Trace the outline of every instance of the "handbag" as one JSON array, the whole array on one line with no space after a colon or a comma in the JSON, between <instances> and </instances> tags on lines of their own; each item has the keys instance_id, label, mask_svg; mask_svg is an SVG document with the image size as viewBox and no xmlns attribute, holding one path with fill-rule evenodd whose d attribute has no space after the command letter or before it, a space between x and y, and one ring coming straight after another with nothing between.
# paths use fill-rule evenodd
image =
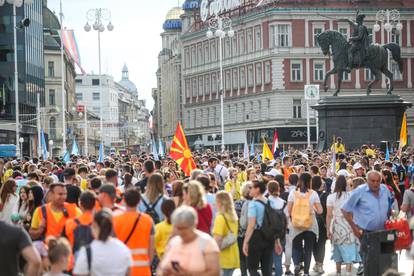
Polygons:
<instances>
[{"instance_id":1,"label":"handbag","mask_svg":"<svg viewBox=\"0 0 414 276\"><path fill-rule=\"evenodd\" d=\"M396 240L394 244L394 248L396 251L405 249L409 249L411 247L412 241L411 233L407 219L404 217L399 217L401 218L387 220L385 224L385 229L388 230L394 230L396 233Z\"/></svg>"},{"instance_id":2,"label":"handbag","mask_svg":"<svg viewBox=\"0 0 414 276\"><path fill-rule=\"evenodd\" d=\"M231 246L237 242L237 238L233 232L232 231L224 214L222 215L225 221L227 227L229 231L228 231L227 235L223 237L220 247L220 250L223 250Z\"/></svg>"}]
</instances>

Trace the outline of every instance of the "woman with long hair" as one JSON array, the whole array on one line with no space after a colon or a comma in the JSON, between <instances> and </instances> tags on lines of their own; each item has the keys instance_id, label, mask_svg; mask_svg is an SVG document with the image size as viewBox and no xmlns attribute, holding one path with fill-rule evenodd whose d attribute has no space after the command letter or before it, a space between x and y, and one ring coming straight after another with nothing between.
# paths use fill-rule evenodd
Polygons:
<instances>
[{"instance_id":1,"label":"woman with long hair","mask_svg":"<svg viewBox=\"0 0 414 276\"><path fill-rule=\"evenodd\" d=\"M124 191L125 191L130 188L133 187L132 181L133 177L132 174L128 173L125 173L123 177L123 185L124 185L123 187Z\"/></svg>"},{"instance_id":2,"label":"woman with long hair","mask_svg":"<svg viewBox=\"0 0 414 276\"><path fill-rule=\"evenodd\" d=\"M219 191L216 195L216 200L217 214L214 223L213 235L220 249L220 261L222 272L221 276L230 276L233 274L234 270L240 267L239 253L237 241L236 239L238 231L238 218L235 209L232 197L228 192L223 191ZM225 244L225 239L229 234L234 236L234 243L230 244Z\"/></svg>"},{"instance_id":3,"label":"woman with long hair","mask_svg":"<svg viewBox=\"0 0 414 276\"><path fill-rule=\"evenodd\" d=\"M128 247L123 242L112 236L113 232L113 227L112 216L110 212L106 210L102 210L94 215L94 219L91 228L94 239L90 245L81 248L74 267L73 274L77 276L98 275L104 275L121 276L130 275L130 268L132 265L132 256Z\"/></svg>"},{"instance_id":4,"label":"woman with long hair","mask_svg":"<svg viewBox=\"0 0 414 276\"><path fill-rule=\"evenodd\" d=\"M163 202L164 198L164 181L162 175L158 173L153 173L148 179L148 183L146 187L145 193L143 194L140 202L138 208L140 212L144 212L148 214L152 217L155 225L160 222L165 218L161 210L161 206Z\"/></svg>"},{"instance_id":5,"label":"woman with long hair","mask_svg":"<svg viewBox=\"0 0 414 276\"><path fill-rule=\"evenodd\" d=\"M30 190L29 186L22 186L20 189L18 202L15 206L14 211L13 209L13 214L19 222L24 228L28 230L30 227L31 216L30 213L30 203L31 201L29 195Z\"/></svg>"},{"instance_id":6,"label":"woman with long hair","mask_svg":"<svg viewBox=\"0 0 414 276\"><path fill-rule=\"evenodd\" d=\"M16 181L12 179L8 179L1 188L0 199L0 220L4 221L8 223L12 223L12 216L14 208L18 201L18 195L16 194L17 186Z\"/></svg>"},{"instance_id":7,"label":"woman with long hair","mask_svg":"<svg viewBox=\"0 0 414 276\"><path fill-rule=\"evenodd\" d=\"M318 194L311 189L311 175L305 171L299 176L298 189L297 191L293 191L289 194L287 207L292 226L289 230L292 240L292 252L295 269L295 275L299 274L302 254L304 261L304 276L308 276L314 244L319 233L318 225L315 214L322 214L323 211ZM308 206L310 214L311 224L310 226L302 227L295 227L296 220L296 216L300 214L304 215L303 209L304 205Z\"/></svg>"},{"instance_id":8,"label":"woman with long hair","mask_svg":"<svg viewBox=\"0 0 414 276\"><path fill-rule=\"evenodd\" d=\"M183 201L184 201L183 196L183 190L184 182L180 180L177 180L172 183L172 194L173 200L177 208L182 205Z\"/></svg>"},{"instance_id":9,"label":"woman with long hair","mask_svg":"<svg viewBox=\"0 0 414 276\"><path fill-rule=\"evenodd\" d=\"M403 199L402 194L398 186L398 185L395 184L393 174L392 172L386 169L385 169L383 170L382 171L382 179L383 183L387 186L388 189L394 197L395 201L396 199L398 203L398 206L401 206L402 202Z\"/></svg>"},{"instance_id":10,"label":"woman with long hair","mask_svg":"<svg viewBox=\"0 0 414 276\"><path fill-rule=\"evenodd\" d=\"M189 206L193 207L196 211L198 216L198 220L197 229L206 233L210 234L211 230L213 213L212 212L212 208L205 200L205 192L203 186L197 181L192 180L184 185L184 203Z\"/></svg>"},{"instance_id":11,"label":"woman with long hair","mask_svg":"<svg viewBox=\"0 0 414 276\"><path fill-rule=\"evenodd\" d=\"M334 193L329 195L327 199L327 214L326 218L327 226L327 237L331 240L333 247L333 253L332 258L336 263L337 276L341 274L341 265L346 264L346 275L351 275L353 262L360 262L361 260L358 252L359 248L357 239L353 233L352 229L343 216L341 208L344 203L349 197L349 192L347 192L347 181L343 175L339 175L336 180L336 183Z\"/></svg>"},{"instance_id":12,"label":"woman with long hair","mask_svg":"<svg viewBox=\"0 0 414 276\"><path fill-rule=\"evenodd\" d=\"M173 227L171 222L171 218L172 214L176 208L174 201L171 199L165 199L161 205L161 209L164 215L165 219L161 222L155 226L155 231L154 242L157 255L160 260L161 260L163 256L168 242L171 237L173 231Z\"/></svg>"}]
</instances>

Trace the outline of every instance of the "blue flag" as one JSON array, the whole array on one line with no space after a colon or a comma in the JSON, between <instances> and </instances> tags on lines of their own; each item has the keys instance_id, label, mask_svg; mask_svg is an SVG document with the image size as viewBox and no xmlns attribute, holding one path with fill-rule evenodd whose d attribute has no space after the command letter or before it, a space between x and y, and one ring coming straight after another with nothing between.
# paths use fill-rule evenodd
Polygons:
<instances>
[{"instance_id":1,"label":"blue flag","mask_svg":"<svg viewBox=\"0 0 414 276\"><path fill-rule=\"evenodd\" d=\"M386 161L390 161L390 151L389 153L388 143L386 143L386 152L385 159Z\"/></svg>"},{"instance_id":2,"label":"blue flag","mask_svg":"<svg viewBox=\"0 0 414 276\"><path fill-rule=\"evenodd\" d=\"M155 139L153 137L152 142L152 153L155 161L159 161L159 158L156 145Z\"/></svg>"},{"instance_id":3,"label":"blue flag","mask_svg":"<svg viewBox=\"0 0 414 276\"><path fill-rule=\"evenodd\" d=\"M76 139L73 139L72 149L71 154L73 155L77 155L75 156L79 155L79 150L77 144Z\"/></svg>"},{"instance_id":4,"label":"blue flag","mask_svg":"<svg viewBox=\"0 0 414 276\"><path fill-rule=\"evenodd\" d=\"M255 143L251 142L250 149L250 156L254 156L255 155L254 144Z\"/></svg>"},{"instance_id":5,"label":"blue flag","mask_svg":"<svg viewBox=\"0 0 414 276\"><path fill-rule=\"evenodd\" d=\"M164 157L164 152L163 143L161 139L159 139L159 146L158 153L160 157Z\"/></svg>"},{"instance_id":6,"label":"blue flag","mask_svg":"<svg viewBox=\"0 0 414 276\"><path fill-rule=\"evenodd\" d=\"M41 144L42 152L42 156L44 160L48 159L48 154L47 147L45 139L44 131L42 128L41 133Z\"/></svg>"},{"instance_id":7,"label":"blue flag","mask_svg":"<svg viewBox=\"0 0 414 276\"><path fill-rule=\"evenodd\" d=\"M66 151L63 156L63 160L65 164L66 163L70 162L70 155L68 151Z\"/></svg>"},{"instance_id":8,"label":"blue flag","mask_svg":"<svg viewBox=\"0 0 414 276\"><path fill-rule=\"evenodd\" d=\"M101 141L99 149L99 155L98 162L103 162L104 158L104 155L103 144Z\"/></svg>"}]
</instances>

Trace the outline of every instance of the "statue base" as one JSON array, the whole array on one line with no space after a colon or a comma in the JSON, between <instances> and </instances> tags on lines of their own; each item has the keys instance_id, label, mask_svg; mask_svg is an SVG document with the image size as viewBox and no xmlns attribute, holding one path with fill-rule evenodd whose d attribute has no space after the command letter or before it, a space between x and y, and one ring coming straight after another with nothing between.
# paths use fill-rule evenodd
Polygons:
<instances>
[{"instance_id":1,"label":"statue base","mask_svg":"<svg viewBox=\"0 0 414 276\"><path fill-rule=\"evenodd\" d=\"M321 99L312 108L318 111L319 123L319 135L318 150L328 149L332 143L333 137L342 137L345 145L347 149L355 149L364 144L371 144L380 145L381 141L388 141L392 142L399 141L400 131L403 114L407 108L411 107L412 103L404 101L399 95L378 95L362 96L328 96Z\"/></svg>"}]
</instances>

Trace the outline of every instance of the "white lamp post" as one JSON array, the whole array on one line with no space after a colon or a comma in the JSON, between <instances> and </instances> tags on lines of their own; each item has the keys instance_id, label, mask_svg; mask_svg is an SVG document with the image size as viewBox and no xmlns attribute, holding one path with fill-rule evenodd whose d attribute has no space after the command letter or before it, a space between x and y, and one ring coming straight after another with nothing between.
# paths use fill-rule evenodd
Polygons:
<instances>
[{"instance_id":1,"label":"white lamp post","mask_svg":"<svg viewBox=\"0 0 414 276\"><path fill-rule=\"evenodd\" d=\"M228 17L221 17L217 15L208 20L209 27L206 35L209 39L214 37L214 36L218 38L219 42L219 56L220 78L220 86L219 90L220 96L221 118L221 151L223 152L225 151L224 130L224 102L223 79L223 67L222 44L222 40L228 35L229 38L234 37L235 33L232 27L232 20Z\"/></svg>"},{"instance_id":2,"label":"white lamp post","mask_svg":"<svg viewBox=\"0 0 414 276\"><path fill-rule=\"evenodd\" d=\"M403 29L403 25L400 21L400 13L397 9L391 10L386 9L388 10L379 10L376 14L376 19L377 21L373 28L374 32L379 32L381 29L381 24L385 30L386 32L387 30L388 43L391 43L391 39L392 29L394 28L399 32ZM388 51L388 69L391 71L390 53Z\"/></svg>"},{"instance_id":3,"label":"white lamp post","mask_svg":"<svg viewBox=\"0 0 414 276\"><path fill-rule=\"evenodd\" d=\"M103 100L101 72L101 41L100 37L101 33L105 31L105 27L104 22L107 21L108 23L106 27L108 31L113 31L114 27L111 21L111 13L108 9L104 9L98 8L100 9L91 9L86 13L87 22L84 27L84 30L87 32L91 31L91 25L88 25L90 21L94 30L98 32L98 45L99 67L99 81L100 103L100 124L101 138L100 142L101 142L103 148L104 148L103 139Z\"/></svg>"},{"instance_id":4,"label":"white lamp post","mask_svg":"<svg viewBox=\"0 0 414 276\"><path fill-rule=\"evenodd\" d=\"M20 147L20 156L18 156L18 158L22 158L23 152L23 147L22 149L23 145L24 139L23 137L20 137L18 141L19 141Z\"/></svg>"},{"instance_id":5,"label":"white lamp post","mask_svg":"<svg viewBox=\"0 0 414 276\"><path fill-rule=\"evenodd\" d=\"M49 154L50 158L53 158L53 146L54 142L53 140L49 140L48 144L49 142Z\"/></svg>"},{"instance_id":6,"label":"white lamp post","mask_svg":"<svg viewBox=\"0 0 414 276\"><path fill-rule=\"evenodd\" d=\"M213 143L213 150L215 153L215 149L216 141L215 143L217 135L214 133L213 135L212 133Z\"/></svg>"},{"instance_id":7,"label":"white lamp post","mask_svg":"<svg viewBox=\"0 0 414 276\"><path fill-rule=\"evenodd\" d=\"M18 79L18 75L17 52L17 28L18 28L16 20L16 8L23 5L23 0L7 0L7 4L8 3L13 6L13 25L14 47L14 77L15 99L15 122L16 142L16 155L18 158L22 158L21 148L17 145L20 141L20 124L19 115L20 117L19 108L19 102ZM21 27L28 27L30 23L30 19L24 18L21 22ZM0 0L0 6L4 6L5 2L4 0ZM34 1L32 0L28 1L24 1L24 3L28 5Z\"/></svg>"}]
</instances>

